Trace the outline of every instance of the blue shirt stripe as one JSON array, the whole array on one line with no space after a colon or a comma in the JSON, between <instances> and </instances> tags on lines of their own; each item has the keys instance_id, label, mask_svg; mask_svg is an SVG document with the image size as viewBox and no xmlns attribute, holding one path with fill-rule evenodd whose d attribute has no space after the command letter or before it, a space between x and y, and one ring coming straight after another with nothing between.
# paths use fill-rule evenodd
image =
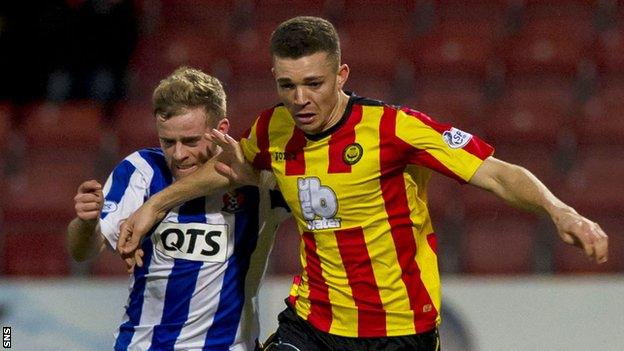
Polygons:
<instances>
[{"instance_id":1,"label":"blue shirt stripe","mask_svg":"<svg viewBox=\"0 0 624 351\"><path fill-rule=\"evenodd\" d=\"M258 189L254 187L245 187L238 190L244 192L245 210L235 214L235 246L233 255L228 259L223 286L220 295L219 305L212 324L207 333L203 350L220 351L228 348L234 341L241 316L245 293L245 280L249 265L251 255L257 244L259 226L258 221L258 210L259 198Z\"/></svg>"},{"instance_id":2,"label":"blue shirt stripe","mask_svg":"<svg viewBox=\"0 0 624 351\"><path fill-rule=\"evenodd\" d=\"M104 201L110 201L115 203L119 203L125 192L129 184L132 174L135 172L136 168L132 163L127 160L123 160L114 170L112 176L112 180L111 187ZM108 212L101 212L101 218L104 219L108 214Z\"/></svg>"},{"instance_id":3,"label":"blue shirt stripe","mask_svg":"<svg viewBox=\"0 0 624 351\"><path fill-rule=\"evenodd\" d=\"M135 326L139 325L144 302L144 296L149 268L153 252L153 245L150 237L155 227L155 225L143 240L141 245L144 252L143 263L143 267L135 267L134 276L134 283L130 294L128 306L126 312L129 318L128 321L122 324L119 329L119 333L115 345L115 351L125 351L130 344L135 330ZM153 175L150 181L150 195L154 194L171 184L172 178L164 160L162 151L154 148L139 151L140 156L145 159L153 171ZM126 177L122 195L129 184L131 173L120 171L119 175L120 183L124 182L123 176ZM115 169L130 169L131 166L133 173L135 168L129 161L125 160Z\"/></svg>"},{"instance_id":4,"label":"blue shirt stripe","mask_svg":"<svg viewBox=\"0 0 624 351\"><path fill-rule=\"evenodd\" d=\"M148 273L153 251L152 241L148 238L142 241L142 248L144 251L144 255L143 259L144 263L143 267L135 267L134 274L135 281L132 290L130 294L128 306L126 310L129 320L121 325L119 328L119 333L114 348L115 351L126 351L134 335L135 327L139 324L144 302L144 293L146 285L145 275Z\"/></svg>"},{"instance_id":5,"label":"blue shirt stripe","mask_svg":"<svg viewBox=\"0 0 624 351\"><path fill-rule=\"evenodd\" d=\"M149 191L151 197L172 183L172 175L166 163L162 150L155 148L147 148L139 151L139 155L148 162L154 171L154 175L150 183L150 187Z\"/></svg>"},{"instance_id":6,"label":"blue shirt stripe","mask_svg":"<svg viewBox=\"0 0 624 351\"><path fill-rule=\"evenodd\" d=\"M154 327L154 331L150 350L173 350L177 337L178 337L185 322L188 318L190 302L194 292L200 270L203 264L201 261L193 261L181 259L175 259L173 267L168 279L167 284L162 318L160 324ZM189 223L196 222L203 223L206 221L205 212L205 198L201 197L187 202L180 207L178 214L178 223Z\"/></svg>"}]
</instances>

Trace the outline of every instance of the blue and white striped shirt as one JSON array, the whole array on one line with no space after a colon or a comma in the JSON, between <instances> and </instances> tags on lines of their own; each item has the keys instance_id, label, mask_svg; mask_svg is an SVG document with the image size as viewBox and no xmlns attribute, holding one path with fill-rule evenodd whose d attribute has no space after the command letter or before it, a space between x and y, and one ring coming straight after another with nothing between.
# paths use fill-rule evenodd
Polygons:
<instances>
[{"instance_id":1,"label":"blue and white striped shirt","mask_svg":"<svg viewBox=\"0 0 624 351\"><path fill-rule=\"evenodd\" d=\"M228 193L194 199L170 211L142 242L144 253L144 267L136 267L129 281L129 296L122 323L116 335L115 350L253 350L259 331L256 302L259 284L265 269L277 226L288 215L282 200L274 193L247 186ZM172 183L172 177L161 150L152 148L138 151L125 158L114 170L104 186L105 201L100 220L101 230L111 247L116 247L120 222L128 217L150 197Z\"/></svg>"}]
</instances>

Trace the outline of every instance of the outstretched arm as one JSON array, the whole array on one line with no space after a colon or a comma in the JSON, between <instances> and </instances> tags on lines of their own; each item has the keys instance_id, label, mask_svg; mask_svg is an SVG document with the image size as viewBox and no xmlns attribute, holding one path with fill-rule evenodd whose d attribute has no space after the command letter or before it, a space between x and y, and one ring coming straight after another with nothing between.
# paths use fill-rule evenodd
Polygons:
<instances>
[{"instance_id":1,"label":"outstretched arm","mask_svg":"<svg viewBox=\"0 0 624 351\"><path fill-rule=\"evenodd\" d=\"M207 136L223 148L223 152L205 163L198 170L179 180L148 199L121 227L117 249L128 265L132 265L132 259L127 259L127 255L133 253L139 246L141 238L160 220L164 217L168 210L189 200L213 193L219 189L227 188L235 184L253 184L257 182L257 176L246 162L238 144L234 139L213 129L212 135Z\"/></svg>"},{"instance_id":2,"label":"outstretched arm","mask_svg":"<svg viewBox=\"0 0 624 351\"><path fill-rule=\"evenodd\" d=\"M608 255L608 237L598 224L580 215L571 207L564 203L552 194L544 184L525 168L502 161L490 156L483 163L472 177L470 183L494 193L516 207L533 212L548 215L554 223L561 238L566 243L577 246L583 250L585 255L600 263L606 262Z\"/></svg>"},{"instance_id":3,"label":"outstretched arm","mask_svg":"<svg viewBox=\"0 0 624 351\"><path fill-rule=\"evenodd\" d=\"M97 224L103 201L102 187L96 180L91 180L83 183L79 186L76 196L74 197L76 216L68 226L68 242L70 254L75 261L82 262L94 256L103 250L105 246L105 242Z\"/></svg>"}]
</instances>

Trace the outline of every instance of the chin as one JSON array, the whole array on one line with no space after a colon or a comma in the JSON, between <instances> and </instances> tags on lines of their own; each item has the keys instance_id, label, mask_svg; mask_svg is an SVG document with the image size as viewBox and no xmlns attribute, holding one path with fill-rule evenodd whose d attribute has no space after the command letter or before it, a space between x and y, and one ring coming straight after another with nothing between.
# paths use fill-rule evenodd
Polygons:
<instances>
[{"instance_id":1,"label":"chin","mask_svg":"<svg viewBox=\"0 0 624 351\"><path fill-rule=\"evenodd\" d=\"M311 124L298 124L297 127L302 131L308 134L314 134L319 132L319 127Z\"/></svg>"}]
</instances>

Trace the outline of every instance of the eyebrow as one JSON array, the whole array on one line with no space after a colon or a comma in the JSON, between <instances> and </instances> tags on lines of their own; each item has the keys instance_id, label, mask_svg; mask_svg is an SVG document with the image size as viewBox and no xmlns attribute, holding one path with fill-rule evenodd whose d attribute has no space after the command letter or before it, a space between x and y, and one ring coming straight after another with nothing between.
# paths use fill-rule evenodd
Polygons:
<instances>
[{"instance_id":1,"label":"eyebrow","mask_svg":"<svg viewBox=\"0 0 624 351\"><path fill-rule=\"evenodd\" d=\"M311 76L313 77L308 77L304 78L304 82L310 82L314 81L321 80L325 77L321 76ZM277 81L279 83L288 83L292 81L290 78L278 78Z\"/></svg>"},{"instance_id":2,"label":"eyebrow","mask_svg":"<svg viewBox=\"0 0 624 351\"><path fill-rule=\"evenodd\" d=\"M180 141L185 142L190 142L194 141L199 140L202 138L202 135L196 135L194 136L184 137L180 139ZM174 138L161 137L158 139L169 142L177 140Z\"/></svg>"}]
</instances>

